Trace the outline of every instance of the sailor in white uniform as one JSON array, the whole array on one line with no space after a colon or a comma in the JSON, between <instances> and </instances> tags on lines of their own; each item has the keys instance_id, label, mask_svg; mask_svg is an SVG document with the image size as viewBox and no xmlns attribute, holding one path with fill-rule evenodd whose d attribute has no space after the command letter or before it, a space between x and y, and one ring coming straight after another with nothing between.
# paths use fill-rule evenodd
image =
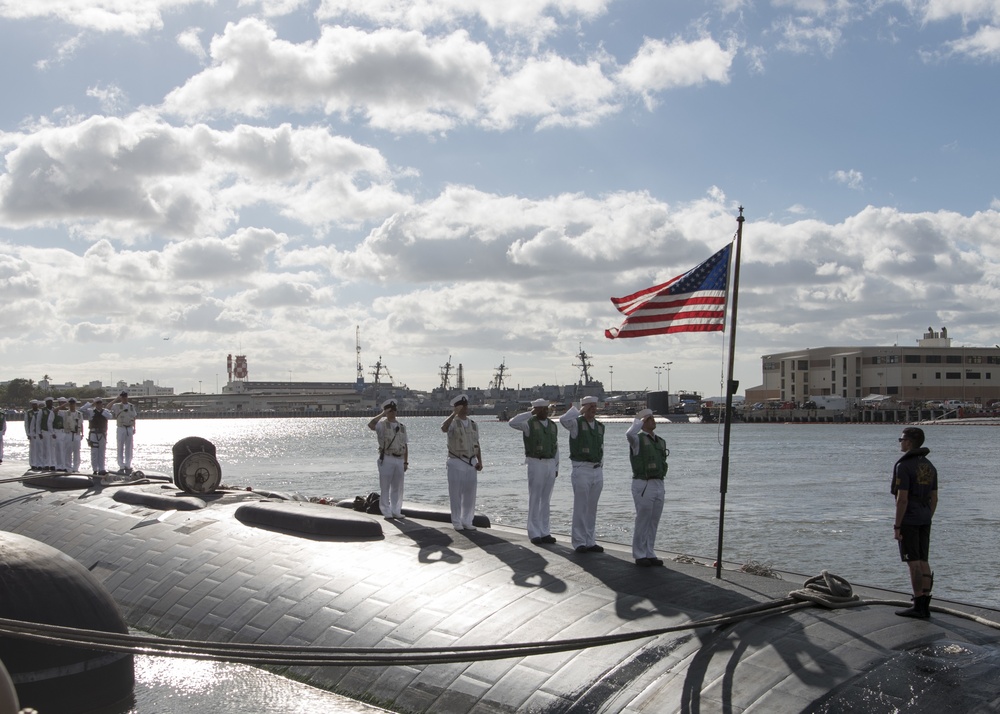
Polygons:
<instances>
[{"instance_id":1,"label":"sailor in white uniform","mask_svg":"<svg viewBox=\"0 0 1000 714\"><path fill-rule=\"evenodd\" d=\"M469 417L469 405L467 395L461 394L450 401L454 411L441 425L441 431L447 434L448 453L447 464L447 475L452 525L458 531L466 530L473 531L477 530L473 524L475 513L477 486L477 473L483 469L483 464L476 422Z\"/></svg>"},{"instance_id":2,"label":"sailor in white uniform","mask_svg":"<svg viewBox=\"0 0 1000 714\"><path fill-rule=\"evenodd\" d=\"M596 420L598 398L586 395L581 400L580 408L573 406L559 418L560 424L569 431L570 458L572 467L571 480L574 497L571 543L577 553L603 552L603 547L596 544L596 518L598 502L603 488L603 457L604 425Z\"/></svg>"},{"instance_id":3,"label":"sailor in white uniform","mask_svg":"<svg viewBox=\"0 0 1000 714\"><path fill-rule=\"evenodd\" d=\"M656 423L651 409L644 409L637 414L626 435L630 450L630 459L633 475L631 488L636 512L632 548L636 564L641 567L663 566L663 561L656 557L655 544L658 526L663 510L665 494L664 480L668 467L666 459L669 453L664 440L655 434Z\"/></svg>"},{"instance_id":4,"label":"sailor in white uniform","mask_svg":"<svg viewBox=\"0 0 1000 714\"><path fill-rule=\"evenodd\" d=\"M111 411L104 408L103 399L97 398L92 402L87 402L80 409L82 416L89 422L88 443L91 449L91 464L94 475L107 476L106 463L107 431L109 422L113 419Z\"/></svg>"},{"instance_id":5,"label":"sailor in white uniform","mask_svg":"<svg viewBox=\"0 0 1000 714\"><path fill-rule=\"evenodd\" d=\"M66 473L69 471L67 463L68 447L69 442L67 433L64 430L63 419L64 410L68 409L68 399L65 397L59 397L53 412L52 429L53 427L53 464L56 471Z\"/></svg>"},{"instance_id":6,"label":"sailor in white uniform","mask_svg":"<svg viewBox=\"0 0 1000 714\"><path fill-rule=\"evenodd\" d=\"M55 471L55 431L53 426L54 414L53 398L49 397L44 400L44 405L40 410L38 419L39 439L39 450L40 466L42 470Z\"/></svg>"},{"instance_id":7,"label":"sailor in white uniform","mask_svg":"<svg viewBox=\"0 0 1000 714\"><path fill-rule=\"evenodd\" d=\"M40 447L41 442L39 433L40 403L36 398L29 401L30 409L25 412L25 430L26 436L29 442L29 465L31 470L40 470L41 466Z\"/></svg>"},{"instance_id":8,"label":"sailor in white uniform","mask_svg":"<svg viewBox=\"0 0 1000 714\"><path fill-rule=\"evenodd\" d=\"M123 474L130 474L132 470L133 443L137 413L136 406L128 401L128 395L127 391L122 391L119 396L111 405L111 412L117 423L117 451L118 473Z\"/></svg>"},{"instance_id":9,"label":"sailor in white uniform","mask_svg":"<svg viewBox=\"0 0 1000 714\"><path fill-rule=\"evenodd\" d=\"M83 420L83 415L76 407L76 398L70 397L67 403L67 410L62 413L63 430L65 434L65 447L64 464L67 469L74 473L79 472L81 461L81 451Z\"/></svg>"},{"instance_id":10,"label":"sailor in white uniform","mask_svg":"<svg viewBox=\"0 0 1000 714\"><path fill-rule=\"evenodd\" d=\"M405 472L408 467L408 445L406 427L396 420L397 404L393 398L382 403L382 412L368 422L368 428L376 432L379 448L378 470L381 493L379 503L380 510L386 520L402 518L402 504Z\"/></svg>"},{"instance_id":11,"label":"sailor in white uniform","mask_svg":"<svg viewBox=\"0 0 1000 714\"><path fill-rule=\"evenodd\" d=\"M528 484L528 507L527 532L533 544L555 543L556 539L550 533L550 505L553 488L558 474L559 457L557 424L549 419L549 400L537 399L531 402L532 410L516 415L507 424L523 433Z\"/></svg>"}]
</instances>

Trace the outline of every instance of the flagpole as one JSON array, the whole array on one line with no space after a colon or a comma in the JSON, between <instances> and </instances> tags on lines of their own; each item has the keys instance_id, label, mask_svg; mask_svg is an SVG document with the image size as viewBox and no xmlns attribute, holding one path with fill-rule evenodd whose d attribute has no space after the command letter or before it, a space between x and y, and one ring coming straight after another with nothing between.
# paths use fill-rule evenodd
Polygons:
<instances>
[{"instance_id":1,"label":"flagpole","mask_svg":"<svg viewBox=\"0 0 1000 714\"><path fill-rule=\"evenodd\" d=\"M732 285L732 302L730 316L730 337L725 409L724 432L720 482L720 505L716 567L716 578L721 579L725 509L725 502L728 484L729 458L733 396L738 388L738 383L733 378L734 371L739 280L740 272L742 231L744 220L743 207L739 206L738 226L736 240L735 262Z\"/></svg>"}]
</instances>

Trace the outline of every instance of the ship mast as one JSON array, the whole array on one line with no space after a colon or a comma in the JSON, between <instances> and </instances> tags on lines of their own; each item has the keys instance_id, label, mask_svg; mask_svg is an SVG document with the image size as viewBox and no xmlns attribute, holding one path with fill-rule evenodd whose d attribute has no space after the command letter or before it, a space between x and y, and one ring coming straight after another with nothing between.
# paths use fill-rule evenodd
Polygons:
<instances>
[{"instance_id":1,"label":"ship mast","mask_svg":"<svg viewBox=\"0 0 1000 714\"><path fill-rule=\"evenodd\" d=\"M501 361L501 365L496 368L491 386L491 390L500 390L504 389L504 382L505 376L510 376L505 365L505 358Z\"/></svg>"},{"instance_id":2,"label":"ship mast","mask_svg":"<svg viewBox=\"0 0 1000 714\"><path fill-rule=\"evenodd\" d=\"M356 326L356 357L357 361L356 384L356 389L359 391L363 389L364 381L364 376L361 358L360 330L360 326Z\"/></svg>"},{"instance_id":3,"label":"ship mast","mask_svg":"<svg viewBox=\"0 0 1000 714\"><path fill-rule=\"evenodd\" d=\"M381 379L381 374L385 374L388 378L389 384L393 384L393 378L386 365L382 361L380 355L375 365L371 365L373 370L371 373L374 378L374 401L377 406L379 403L379 386Z\"/></svg>"},{"instance_id":4,"label":"ship mast","mask_svg":"<svg viewBox=\"0 0 1000 714\"><path fill-rule=\"evenodd\" d=\"M447 363L440 368L441 385L441 389L447 392L450 388L450 372L452 367L451 360L451 356L450 354Z\"/></svg>"},{"instance_id":5,"label":"ship mast","mask_svg":"<svg viewBox=\"0 0 1000 714\"><path fill-rule=\"evenodd\" d=\"M580 347L580 351L577 356L579 362L573 365L580 368L582 377L579 385L587 386L592 382L589 374L589 370L592 366L592 364L589 360L589 356L583 349L581 343Z\"/></svg>"}]
</instances>

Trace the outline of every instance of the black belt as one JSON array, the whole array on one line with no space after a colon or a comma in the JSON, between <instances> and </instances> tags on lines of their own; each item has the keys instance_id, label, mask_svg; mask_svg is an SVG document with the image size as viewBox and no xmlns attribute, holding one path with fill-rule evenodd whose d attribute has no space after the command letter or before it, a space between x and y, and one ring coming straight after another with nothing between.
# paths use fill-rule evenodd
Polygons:
<instances>
[{"instance_id":1,"label":"black belt","mask_svg":"<svg viewBox=\"0 0 1000 714\"><path fill-rule=\"evenodd\" d=\"M634 476L632 477L635 481L635 479L644 480L664 480L664 477L660 476L661 477L650 477Z\"/></svg>"}]
</instances>

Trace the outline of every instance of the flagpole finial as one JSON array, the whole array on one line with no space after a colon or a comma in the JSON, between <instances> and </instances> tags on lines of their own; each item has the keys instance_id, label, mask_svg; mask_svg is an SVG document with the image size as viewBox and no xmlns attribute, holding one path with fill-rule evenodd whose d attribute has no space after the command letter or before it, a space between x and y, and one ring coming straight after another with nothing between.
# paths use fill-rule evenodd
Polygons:
<instances>
[{"instance_id":1,"label":"flagpole finial","mask_svg":"<svg viewBox=\"0 0 1000 714\"><path fill-rule=\"evenodd\" d=\"M739 213L738 221L743 221L744 219L743 215L744 207L741 205L738 207Z\"/></svg>"}]
</instances>

